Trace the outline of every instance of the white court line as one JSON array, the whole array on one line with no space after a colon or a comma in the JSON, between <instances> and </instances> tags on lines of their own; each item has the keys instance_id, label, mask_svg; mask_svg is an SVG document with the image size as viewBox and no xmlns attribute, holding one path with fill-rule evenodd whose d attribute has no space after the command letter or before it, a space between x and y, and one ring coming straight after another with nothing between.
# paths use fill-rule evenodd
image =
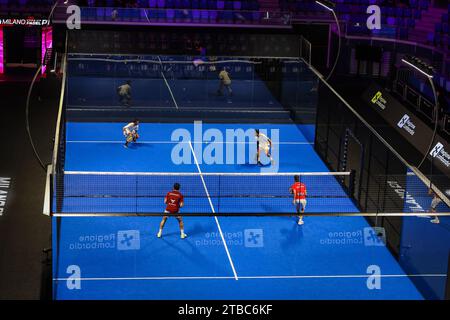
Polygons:
<instances>
[{"instance_id":1,"label":"white court line","mask_svg":"<svg viewBox=\"0 0 450 320\"><path fill-rule=\"evenodd\" d=\"M161 74L170 93L172 99L174 103L176 108L179 109L178 105L175 99L171 89L166 78L162 69L161 70ZM162 62L159 56L158 55L158 59L162 67Z\"/></svg>"},{"instance_id":2,"label":"white court line","mask_svg":"<svg viewBox=\"0 0 450 320\"><path fill-rule=\"evenodd\" d=\"M255 279L331 279L362 278L376 277L379 278L396 278L419 277L447 277L447 274L399 274L373 275L363 274L361 275L284 275L262 276L239 276L239 279L251 280ZM161 276L162 277L102 277L80 278L53 278L53 281L65 281L69 280L90 281L131 281L154 280L229 280L236 279L235 277L227 276L175 276L171 277L169 276L165 277Z\"/></svg>"},{"instance_id":3,"label":"white court line","mask_svg":"<svg viewBox=\"0 0 450 320\"><path fill-rule=\"evenodd\" d=\"M149 24L150 23L151 23L149 19L147 14L147 10L145 8L144 11L146 18Z\"/></svg>"},{"instance_id":4,"label":"white court line","mask_svg":"<svg viewBox=\"0 0 450 320\"><path fill-rule=\"evenodd\" d=\"M225 141L221 142L209 141L195 141L194 144L204 143L227 144L256 144L256 142L240 141ZM69 140L65 143L105 143L122 144L125 142L117 140L113 141L108 141L104 140L104 141L99 140L99 141L76 140ZM138 141L137 144L170 144L189 143L183 141ZM275 145L313 145L313 142L280 142L278 143L272 143Z\"/></svg>"},{"instance_id":5,"label":"white court line","mask_svg":"<svg viewBox=\"0 0 450 320\"><path fill-rule=\"evenodd\" d=\"M210 195L203 177L198 161L196 156L191 142L189 140L189 145L191 150L198 170L209 202L212 212L214 215L216 213L210 197ZM234 276L235 280L238 280L238 278L229 250L225 239L219 222L217 216L214 217L214 218L216 222L220 235L224 245L225 250L229 260Z\"/></svg>"}]
</instances>

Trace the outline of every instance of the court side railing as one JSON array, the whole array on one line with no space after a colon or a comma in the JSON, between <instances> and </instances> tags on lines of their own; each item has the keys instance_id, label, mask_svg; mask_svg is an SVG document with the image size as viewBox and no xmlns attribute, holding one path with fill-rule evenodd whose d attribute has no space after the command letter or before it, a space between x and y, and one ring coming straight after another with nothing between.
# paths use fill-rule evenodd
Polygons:
<instances>
[{"instance_id":1,"label":"court side railing","mask_svg":"<svg viewBox=\"0 0 450 320\"><path fill-rule=\"evenodd\" d=\"M435 113L434 102L432 102L426 98L419 92L413 88L405 82L398 79L394 81L394 91L402 97L403 101L406 101L410 105L417 111L422 113L425 116L433 123L435 122ZM407 97L409 93L413 93L413 95L417 97L416 103L412 103Z\"/></svg>"}]
</instances>

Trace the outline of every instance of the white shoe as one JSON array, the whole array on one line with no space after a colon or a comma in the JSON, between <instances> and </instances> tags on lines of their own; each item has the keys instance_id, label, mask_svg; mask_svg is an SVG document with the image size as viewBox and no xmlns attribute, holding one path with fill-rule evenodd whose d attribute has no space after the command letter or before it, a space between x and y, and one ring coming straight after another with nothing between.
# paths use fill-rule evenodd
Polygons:
<instances>
[{"instance_id":1,"label":"white shoe","mask_svg":"<svg viewBox=\"0 0 450 320\"><path fill-rule=\"evenodd\" d=\"M303 225L304 223L305 222L301 219L299 219L298 224L299 225Z\"/></svg>"},{"instance_id":2,"label":"white shoe","mask_svg":"<svg viewBox=\"0 0 450 320\"><path fill-rule=\"evenodd\" d=\"M161 238L162 236L162 231L159 231L157 235L158 238Z\"/></svg>"},{"instance_id":3,"label":"white shoe","mask_svg":"<svg viewBox=\"0 0 450 320\"><path fill-rule=\"evenodd\" d=\"M187 234L183 233L181 235L181 239L185 239L187 236Z\"/></svg>"},{"instance_id":4,"label":"white shoe","mask_svg":"<svg viewBox=\"0 0 450 320\"><path fill-rule=\"evenodd\" d=\"M430 221L430 222L435 224L439 224L440 222L438 217L435 218L431 220Z\"/></svg>"}]
</instances>

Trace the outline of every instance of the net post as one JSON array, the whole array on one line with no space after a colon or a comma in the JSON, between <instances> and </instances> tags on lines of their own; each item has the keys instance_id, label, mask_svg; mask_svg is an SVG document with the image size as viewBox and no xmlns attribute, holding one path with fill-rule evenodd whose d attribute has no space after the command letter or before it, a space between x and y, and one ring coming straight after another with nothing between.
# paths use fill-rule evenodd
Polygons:
<instances>
[{"instance_id":1,"label":"net post","mask_svg":"<svg viewBox=\"0 0 450 320\"><path fill-rule=\"evenodd\" d=\"M349 196L353 198L355 194L355 185L356 171L357 170L353 169L350 171L349 180Z\"/></svg>"}]
</instances>

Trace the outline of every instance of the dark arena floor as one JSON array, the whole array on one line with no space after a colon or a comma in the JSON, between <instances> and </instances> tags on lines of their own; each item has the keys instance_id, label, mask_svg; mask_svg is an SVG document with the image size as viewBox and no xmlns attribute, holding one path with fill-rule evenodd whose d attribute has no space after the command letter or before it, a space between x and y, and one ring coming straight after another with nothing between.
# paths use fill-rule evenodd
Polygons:
<instances>
[{"instance_id":1,"label":"dark arena floor","mask_svg":"<svg viewBox=\"0 0 450 320\"><path fill-rule=\"evenodd\" d=\"M444 301L450 298L450 103L449 9L447 2L423 0L393 1L346 0L144 1L16 1L0 0L0 126L3 140L0 155L0 300L42 300L58 306L73 300L144 300L157 310L167 308L171 315L209 317L243 315L276 317L277 310L296 310L307 302L408 301ZM242 307L225 311L229 304Z\"/></svg>"},{"instance_id":2,"label":"dark arena floor","mask_svg":"<svg viewBox=\"0 0 450 320\"><path fill-rule=\"evenodd\" d=\"M45 188L46 173L35 159L27 137L24 108L31 78L16 77L6 77L0 84L0 91L3 98L0 121L4 137L10 135L10 139L5 143L1 153L0 170L0 177L10 178L9 187L1 190L7 192L7 198L0 224L1 250L1 270L0 295L1 299L36 299L40 297L42 288L41 275L45 268L43 248L51 248L51 223L46 216L39 214L42 210ZM54 133L54 120L57 114L58 93L55 85L55 92L48 91L40 103L34 95L32 100L34 107L30 115L30 128L34 135L37 149L44 163L51 163L52 141Z\"/></svg>"}]
</instances>

